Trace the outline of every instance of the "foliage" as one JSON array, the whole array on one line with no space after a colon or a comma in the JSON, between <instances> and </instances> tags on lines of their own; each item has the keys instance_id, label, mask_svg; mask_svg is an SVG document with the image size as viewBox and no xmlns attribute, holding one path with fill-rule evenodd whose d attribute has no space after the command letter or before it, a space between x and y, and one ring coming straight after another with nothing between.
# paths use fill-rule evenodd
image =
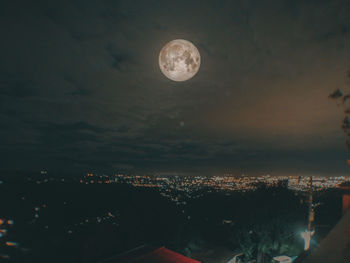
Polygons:
<instances>
[{"instance_id":1,"label":"foliage","mask_svg":"<svg viewBox=\"0 0 350 263\"><path fill-rule=\"evenodd\" d=\"M303 221L302 213L298 213L298 209L290 209L294 206L298 208L296 203L289 205L287 210L283 202L289 199L285 196L291 196L286 188L279 188L267 190L268 189L259 189L255 195L259 195L261 199L254 200L262 200L250 214L252 217L238 223L232 230L230 240L232 247L239 247L245 257L245 260L250 260L257 257L259 262L260 258L271 258L274 256L282 254L295 255L302 251L302 247L298 239L298 230ZM276 191L279 198L275 198Z\"/></svg>"}]
</instances>

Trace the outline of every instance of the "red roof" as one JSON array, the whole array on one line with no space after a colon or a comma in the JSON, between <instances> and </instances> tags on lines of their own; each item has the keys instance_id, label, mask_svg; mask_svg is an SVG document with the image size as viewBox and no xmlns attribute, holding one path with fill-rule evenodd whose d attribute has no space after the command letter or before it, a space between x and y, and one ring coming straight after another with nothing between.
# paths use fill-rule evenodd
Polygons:
<instances>
[{"instance_id":1,"label":"red roof","mask_svg":"<svg viewBox=\"0 0 350 263\"><path fill-rule=\"evenodd\" d=\"M200 261L195 260L175 252L164 247L153 249L142 247L126 253L125 253L114 258L109 259L101 262L106 263L200 263Z\"/></svg>"}]
</instances>

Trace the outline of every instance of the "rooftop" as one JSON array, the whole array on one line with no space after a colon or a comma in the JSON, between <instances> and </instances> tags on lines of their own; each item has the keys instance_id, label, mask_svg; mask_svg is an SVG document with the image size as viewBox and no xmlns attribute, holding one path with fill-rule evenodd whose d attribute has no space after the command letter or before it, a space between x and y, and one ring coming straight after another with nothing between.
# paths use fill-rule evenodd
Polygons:
<instances>
[{"instance_id":1,"label":"rooftop","mask_svg":"<svg viewBox=\"0 0 350 263\"><path fill-rule=\"evenodd\" d=\"M159 263L200 263L199 261L192 259L180 254L168 249L164 247L157 248L153 248L148 246L142 246L126 252L99 262L102 263Z\"/></svg>"}]
</instances>

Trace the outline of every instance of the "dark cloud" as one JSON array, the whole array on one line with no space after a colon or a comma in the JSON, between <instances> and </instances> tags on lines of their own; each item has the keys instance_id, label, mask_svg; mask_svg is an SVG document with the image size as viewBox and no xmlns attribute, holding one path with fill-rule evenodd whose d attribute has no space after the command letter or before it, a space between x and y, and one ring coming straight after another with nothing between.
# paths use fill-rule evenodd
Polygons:
<instances>
[{"instance_id":1,"label":"dark cloud","mask_svg":"<svg viewBox=\"0 0 350 263\"><path fill-rule=\"evenodd\" d=\"M0 150L7 155L1 158L8 167L15 167L20 160L23 169L33 169L65 167L79 171L90 169L111 171L122 170L163 171L214 171L230 170L238 172L261 171L296 171L296 165L301 171L320 171L320 162L329 164L321 169L342 173L346 168L342 164L344 154L343 135L339 126L343 116L327 96L333 87L342 87L328 96L336 100L346 93L344 74L348 69L348 58L350 54L349 17L350 5L348 1L293 1L289 0L239 1L103 1L30 1L4 1L0 13L0 26L2 34L0 45L0 137L4 141L0 145ZM177 84L165 78L158 68L158 53L165 43L176 38L188 39L198 47L202 60L200 71L192 80Z\"/></svg>"},{"instance_id":2,"label":"dark cloud","mask_svg":"<svg viewBox=\"0 0 350 263\"><path fill-rule=\"evenodd\" d=\"M132 58L131 54L118 50L118 48L113 46L112 44L108 44L106 48L106 49L108 53L111 57L112 59L111 63L111 67L117 70L121 71L126 70L127 65L131 63L132 63Z\"/></svg>"},{"instance_id":3,"label":"dark cloud","mask_svg":"<svg viewBox=\"0 0 350 263\"><path fill-rule=\"evenodd\" d=\"M336 90L328 96L329 98L333 99L337 99L343 96L343 94L340 89L338 89Z\"/></svg>"},{"instance_id":4,"label":"dark cloud","mask_svg":"<svg viewBox=\"0 0 350 263\"><path fill-rule=\"evenodd\" d=\"M23 80L18 76L1 73L0 74L0 96L2 97L19 98L17 99L25 98L33 96L38 95L38 90L35 85L36 84L31 81L25 80Z\"/></svg>"}]
</instances>

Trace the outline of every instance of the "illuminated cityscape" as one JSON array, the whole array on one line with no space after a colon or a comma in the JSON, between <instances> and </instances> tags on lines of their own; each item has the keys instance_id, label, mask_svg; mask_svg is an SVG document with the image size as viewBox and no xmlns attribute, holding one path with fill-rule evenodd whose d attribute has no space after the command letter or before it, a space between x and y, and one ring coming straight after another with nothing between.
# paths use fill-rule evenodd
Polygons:
<instances>
[{"instance_id":1,"label":"illuminated cityscape","mask_svg":"<svg viewBox=\"0 0 350 263\"><path fill-rule=\"evenodd\" d=\"M175 205L174 212L179 211L182 224L187 225L197 224L198 219L198 212L192 210L199 204L218 196L221 211L209 221L212 227L220 223L224 229L226 225L235 230L235 220L239 220L241 216L223 212L228 207L222 206L227 198L235 200L252 196L256 191L259 197L263 193L273 193L279 189L283 189L278 195L285 195L283 191L288 191L295 194L280 200L296 199L300 211L295 213L303 223L300 230L291 228L290 235L305 239L304 245L299 245L300 249L308 250L315 231L313 224L316 209L316 222L320 216L318 212L323 210L322 196L333 191L340 192L344 185L350 182L350 178L342 176L327 177L317 176L277 176L265 175L248 177L244 175L238 176L229 174L209 176L151 175L123 174L119 173L112 175L88 173L81 176L66 177L52 176L48 171L42 171L37 174L28 175L22 183L25 188L15 194L17 207L24 207L24 211L19 211L14 207L9 206L7 210L12 212L0 216L0 247L4 247L0 251L1 258L8 259L21 255L27 256L33 253L33 248L20 233L39 233L44 237L60 230L61 239L72 242L88 230L108 227L111 232L120 231L126 227L125 217L130 218L129 212L123 210L120 205L123 204L123 198L111 199L107 197L118 194L120 187L128 187L124 192L132 191L135 197L139 194L147 196L151 194L160 200L148 201L150 197L145 198L146 205L155 204L163 199L168 201ZM63 189L71 189L72 194L79 193L77 197L56 196L54 188L67 192ZM5 189L15 186L12 180L3 179L0 188ZM131 232L135 224L131 221L127 226ZM323 230L316 226L316 234L321 235ZM313 193L315 200L310 202L310 189ZM53 195L48 195L47 189L51 189ZM254 205L250 208L258 211L258 207ZM99 195L91 195L91 193L98 191ZM35 192L41 192L39 196L35 197ZM85 199L79 199L80 194ZM250 212L249 205L246 209ZM117 200L119 205L114 204ZM33 191L28 189L38 189ZM138 198L136 202L141 202ZM83 209L78 207L83 205ZM308 225L307 220L311 220Z\"/></svg>"},{"instance_id":2,"label":"illuminated cityscape","mask_svg":"<svg viewBox=\"0 0 350 263\"><path fill-rule=\"evenodd\" d=\"M228 174L220 176L180 176L174 175L170 176L136 175L129 175L117 174L112 176L102 175L95 175L91 173L80 179L80 183L85 184L101 184L124 183L129 184L135 187L142 187L158 189L162 195L168 197L174 201L179 203L178 195L181 194L194 198L191 194L196 193L200 190L211 192L231 192L236 191L243 192L256 190L262 184L266 187L274 187L281 183L287 184L288 189L295 191L308 191L309 187L309 176L278 176L264 175L253 177L243 176L236 176ZM350 182L350 178L343 176L332 177L312 176L313 180L313 191L320 191L328 189L338 189L340 184L346 182Z\"/></svg>"}]
</instances>

